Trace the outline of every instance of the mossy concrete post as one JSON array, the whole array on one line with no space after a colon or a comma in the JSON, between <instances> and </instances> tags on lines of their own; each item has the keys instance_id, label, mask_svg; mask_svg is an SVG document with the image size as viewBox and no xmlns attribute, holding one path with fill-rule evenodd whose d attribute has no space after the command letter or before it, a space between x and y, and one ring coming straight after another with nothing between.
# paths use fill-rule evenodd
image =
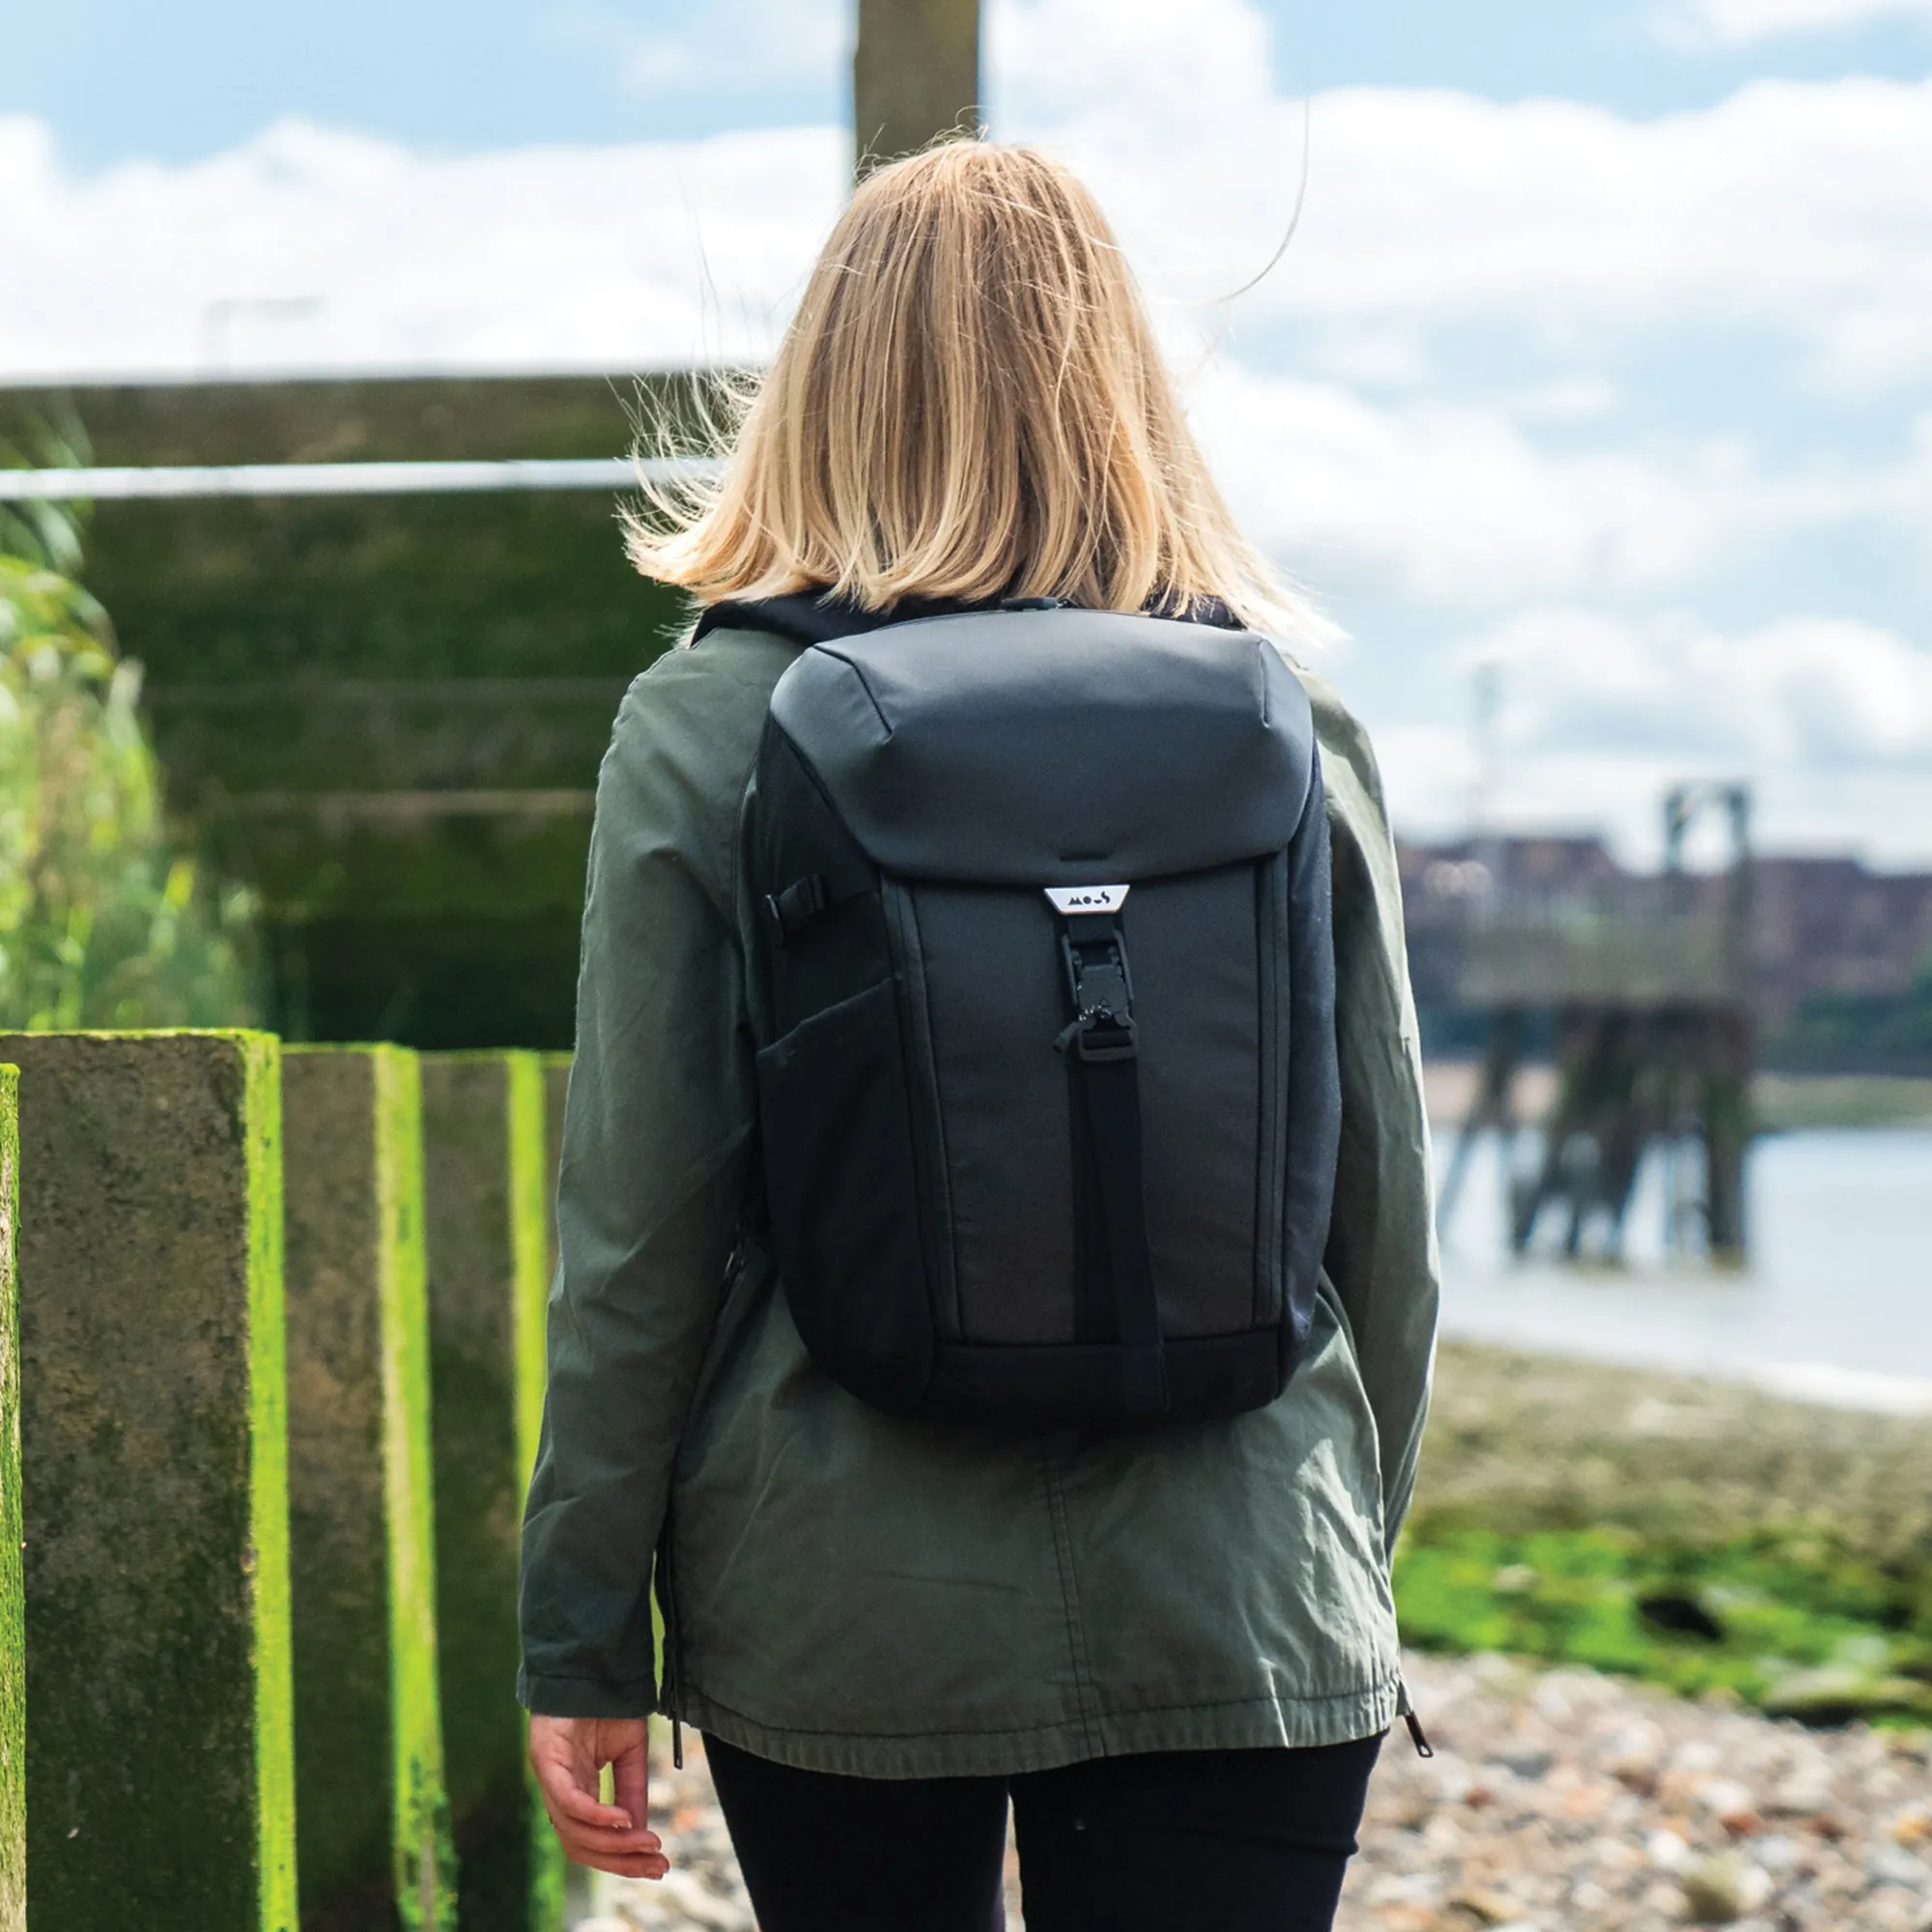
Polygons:
<instances>
[{"instance_id":1,"label":"mossy concrete post","mask_svg":"<svg viewBox=\"0 0 1932 1932\"><path fill-rule=\"evenodd\" d=\"M455 1925L455 1879L444 1790L438 1689L420 1083L415 1054L392 1046L291 1048L284 1056L290 1474L298 1857L303 1932L446 1932Z\"/></svg>"},{"instance_id":2,"label":"mossy concrete post","mask_svg":"<svg viewBox=\"0 0 1932 1932\"><path fill-rule=\"evenodd\" d=\"M0 1036L0 1058L20 1067L18 1264L27 1739L27 1887L35 1931L293 1932L297 1920L289 1609L279 1043L250 1032Z\"/></svg>"},{"instance_id":3,"label":"mossy concrete post","mask_svg":"<svg viewBox=\"0 0 1932 1932\"><path fill-rule=\"evenodd\" d=\"M459 1863L459 1917L464 1932L556 1932L562 1921L564 1862L526 1770L524 1718L515 1700L518 1549L522 1513L542 1416L549 1232L549 1174L542 1057L521 1053L427 1055L422 1061L437 1537L437 1578L445 1755Z\"/></svg>"},{"instance_id":4,"label":"mossy concrete post","mask_svg":"<svg viewBox=\"0 0 1932 1932\"><path fill-rule=\"evenodd\" d=\"M0 1065L0 1932L25 1932L25 1775L24 1601L21 1563L19 1386L14 1257L17 1191L17 1067Z\"/></svg>"}]
</instances>

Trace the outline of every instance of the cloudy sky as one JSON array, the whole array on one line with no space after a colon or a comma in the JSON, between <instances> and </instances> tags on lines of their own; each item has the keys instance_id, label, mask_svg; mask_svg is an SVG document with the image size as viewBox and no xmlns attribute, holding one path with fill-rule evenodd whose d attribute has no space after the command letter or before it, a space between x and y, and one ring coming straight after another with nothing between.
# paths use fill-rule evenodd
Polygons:
<instances>
[{"instance_id":1,"label":"cloudy sky","mask_svg":"<svg viewBox=\"0 0 1932 1932\"><path fill-rule=\"evenodd\" d=\"M1254 531L1350 632L1329 666L1376 729L1397 813L1414 831L1456 830L1471 810L1477 673L1497 668L1495 815L1508 823L1605 827L1634 859L1653 855L1659 792L1681 776L1751 779L1767 843L1932 864L1932 0L988 0L988 104L995 133L1038 141L1087 173L1126 237L1228 489ZM69 1L10 44L0 98L0 380L219 369L647 368L767 351L842 190L851 0L293 0ZM1305 219L1280 267L1232 301L1276 248L1299 186L1309 155Z\"/></svg>"}]
</instances>

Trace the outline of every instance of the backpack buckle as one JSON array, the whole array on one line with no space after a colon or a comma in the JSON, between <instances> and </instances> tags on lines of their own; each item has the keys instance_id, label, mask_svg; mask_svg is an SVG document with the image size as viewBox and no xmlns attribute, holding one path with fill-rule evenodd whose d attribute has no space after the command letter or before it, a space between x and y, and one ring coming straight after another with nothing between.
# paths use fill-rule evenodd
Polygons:
<instances>
[{"instance_id":1,"label":"backpack buckle","mask_svg":"<svg viewBox=\"0 0 1932 1932\"><path fill-rule=\"evenodd\" d=\"M1080 1060L1089 1064L1133 1060L1138 1056L1137 1028L1131 1016L1116 1023L1094 1022L1084 1016L1069 1026L1055 1043L1061 1051L1070 1044Z\"/></svg>"},{"instance_id":2,"label":"backpack buckle","mask_svg":"<svg viewBox=\"0 0 1932 1932\"><path fill-rule=\"evenodd\" d=\"M1061 936L1062 960L1074 1018L1055 1040L1056 1050L1065 1052L1071 1046L1086 1063L1135 1059L1138 1049L1131 979L1123 936L1115 914L1066 914Z\"/></svg>"},{"instance_id":3,"label":"backpack buckle","mask_svg":"<svg viewBox=\"0 0 1932 1932\"><path fill-rule=\"evenodd\" d=\"M768 933L775 949L781 951L829 910L870 893L873 889L870 874L859 867L840 867L828 874L813 872L794 881L778 894L766 895L761 903Z\"/></svg>"}]
</instances>

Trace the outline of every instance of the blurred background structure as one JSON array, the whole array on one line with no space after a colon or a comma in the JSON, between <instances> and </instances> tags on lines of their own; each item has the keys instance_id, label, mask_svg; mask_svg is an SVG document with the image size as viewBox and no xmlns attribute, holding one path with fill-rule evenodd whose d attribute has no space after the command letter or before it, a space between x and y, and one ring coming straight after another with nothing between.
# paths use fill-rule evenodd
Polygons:
<instances>
[{"instance_id":1,"label":"blurred background structure","mask_svg":"<svg viewBox=\"0 0 1932 1932\"><path fill-rule=\"evenodd\" d=\"M424 1046L569 1046L591 794L611 721L628 680L681 621L678 600L640 582L621 555L609 483L587 489L290 497L275 494L99 502L85 530L86 578L144 669L143 697L178 827L212 865L258 896L265 1004L282 1033L299 1040L394 1039ZM120 467L623 456L633 430L631 386L592 378L423 379L124 385L0 394L0 413L60 410L97 465Z\"/></svg>"}]
</instances>

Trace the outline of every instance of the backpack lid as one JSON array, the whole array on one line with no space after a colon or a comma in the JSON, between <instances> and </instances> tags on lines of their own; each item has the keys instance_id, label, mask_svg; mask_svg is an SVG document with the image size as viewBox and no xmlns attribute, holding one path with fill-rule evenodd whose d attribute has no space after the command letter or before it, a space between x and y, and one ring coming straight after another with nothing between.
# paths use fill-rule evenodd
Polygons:
<instances>
[{"instance_id":1,"label":"backpack lid","mask_svg":"<svg viewBox=\"0 0 1932 1932\"><path fill-rule=\"evenodd\" d=\"M1277 648L1256 633L1158 616L1031 607L922 617L810 645L781 677L771 699L771 722L797 750L871 862L898 876L1018 885L1068 885L1202 870L1286 848L1299 825L1316 767L1314 724L1305 691Z\"/></svg>"}]
</instances>

